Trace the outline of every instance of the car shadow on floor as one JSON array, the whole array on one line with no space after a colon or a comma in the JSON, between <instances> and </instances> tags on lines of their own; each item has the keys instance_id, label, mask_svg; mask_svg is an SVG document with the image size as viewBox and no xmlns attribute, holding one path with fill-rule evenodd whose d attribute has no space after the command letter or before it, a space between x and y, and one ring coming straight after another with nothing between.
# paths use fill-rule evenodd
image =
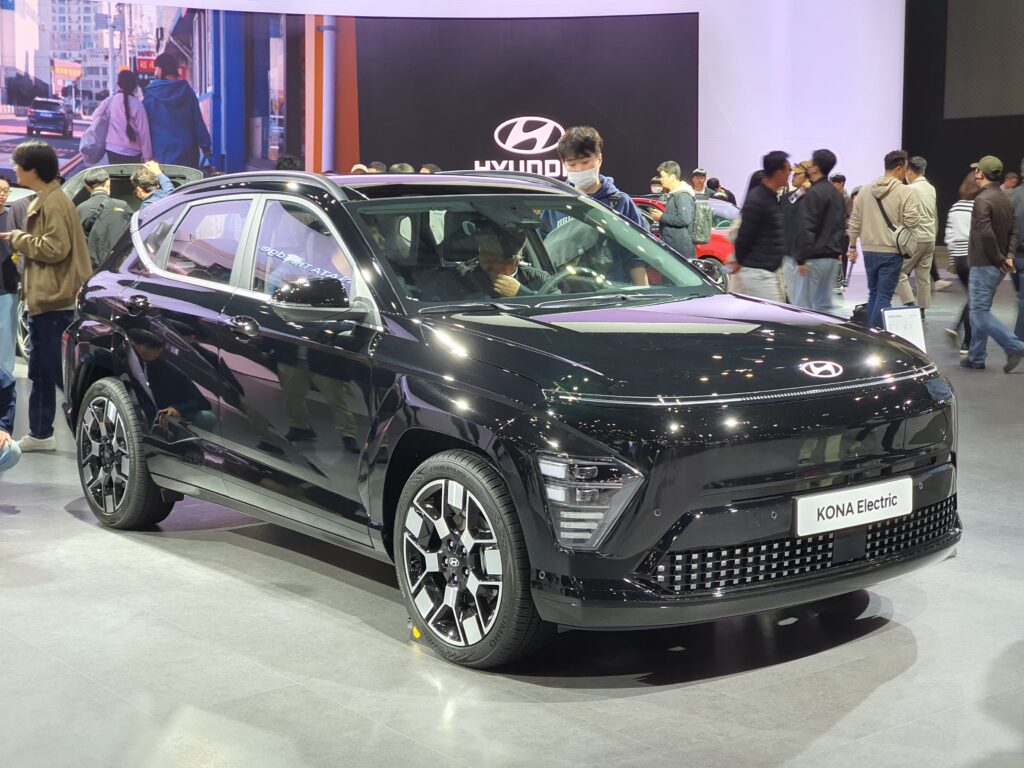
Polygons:
<instances>
[{"instance_id":1,"label":"car shadow on floor","mask_svg":"<svg viewBox=\"0 0 1024 768\"><path fill-rule=\"evenodd\" d=\"M800 606L673 628L614 632L564 631L542 652L502 670L505 675L547 687L590 688L677 685L733 675L794 661L830 650L884 629L890 624L888 607L870 609L872 595L863 589L845 595Z\"/></svg>"},{"instance_id":2,"label":"car shadow on floor","mask_svg":"<svg viewBox=\"0 0 1024 768\"><path fill-rule=\"evenodd\" d=\"M563 629L549 644L531 656L495 673L544 687L574 689L641 688L692 683L752 671L812 656L857 640L875 632L899 628L890 623L891 608L885 599L872 601L870 592L861 590L838 597L786 609L666 629L602 632ZM343 587L357 589L382 601L380 613L362 618L366 627L391 643L411 643L406 617L393 566L338 546L204 501L189 499L179 502L170 518L150 531L126 533L160 550L182 552L183 543L217 541L303 569ZM290 577L286 588L278 578L274 585L335 610L342 607L346 596L322 585L301 587ZM245 561L252 564L244 578L254 584L268 577L264 560L232 558L231 569L236 574L246 570ZM98 525L82 497L66 505L66 510L78 519ZM211 567L223 567L209 548L189 549L187 556Z\"/></svg>"}]
</instances>

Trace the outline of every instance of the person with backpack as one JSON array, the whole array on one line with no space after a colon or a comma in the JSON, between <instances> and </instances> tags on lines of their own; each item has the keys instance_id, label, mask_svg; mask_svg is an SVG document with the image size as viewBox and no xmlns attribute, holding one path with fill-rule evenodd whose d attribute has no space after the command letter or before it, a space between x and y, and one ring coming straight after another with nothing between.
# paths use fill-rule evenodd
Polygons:
<instances>
[{"instance_id":1,"label":"person with backpack","mask_svg":"<svg viewBox=\"0 0 1024 768\"><path fill-rule=\"evenodd\" d=\"M692 187L680 179L681 171L679 164L673 161L666 161L657 166L658 178L663 189L668 193L664 212L657 209L651 211L652 217L660 223L660 230L663 242L688 259L696 258L695 247L690 235L690 229L694 220L695 201Z\"/></svg>"},{"instance_id":2,"label":"person with backpack","mask_svg":"<svg viewBox=\"0 0 1024 768\"><path fill-rule=\"evenodd\" d=\"M110 195L110 177L106 170L99 168L92 168L84 173L84 183L91 196L77 207L77 212L87 239L90 260L94 269L105 259L127 227L130 220L131 212L122 202L114 199Z\"/></svg>"},{"instance_id":3,"label":"person with backpack","mask_svg":"<svg viewBox=\"0 0 1024 768\"><path fill-rule=\"evenodd\" d=\"M138 90L139 84L136 74L129 70L122 70L117 77L118 92L110 96L97 108L94 119L101 113L106 113L108 120L108 124L105 143L108 162L112 164L140 163L152 157L153 153L150 138L150 125L142 101L135 95Z\"/></svg>"}]
</instances>

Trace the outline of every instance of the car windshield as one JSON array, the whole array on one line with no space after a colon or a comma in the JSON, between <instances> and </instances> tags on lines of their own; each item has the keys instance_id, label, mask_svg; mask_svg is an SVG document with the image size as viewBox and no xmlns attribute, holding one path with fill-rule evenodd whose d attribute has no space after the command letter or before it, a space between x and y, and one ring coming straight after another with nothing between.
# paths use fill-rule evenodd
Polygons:
<instances>
[{"instance_id":1,"label":"car windshield","mask_svg":"<svg viewBox=\"0 0 1024 768\"><path fill-rule=\"evenodd\" d=\"M381 262L385 264L402 299L424 305L492 301L536 304L570 300L574 303L617 301L635 298L690 298L719 292L679 255L603 205L590 200L551 195L483 194L372 200L349 204L349 209Z\"/></svg>"}]
</instances>

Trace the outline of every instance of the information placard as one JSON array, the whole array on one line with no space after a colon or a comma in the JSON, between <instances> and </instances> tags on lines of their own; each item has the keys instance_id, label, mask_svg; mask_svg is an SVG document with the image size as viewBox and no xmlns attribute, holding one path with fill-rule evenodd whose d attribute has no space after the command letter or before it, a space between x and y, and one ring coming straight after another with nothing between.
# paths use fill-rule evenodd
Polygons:
<instances>
[{"instance_id":1,"label":"information placard","mask_svg":"<svg viewBox=\"0 0 1024 768\"><path fill-rule=\"evenodd\" d=\"M920 308L915 306L891 308L882 310L884 329L909 341L923 351L927 351Z\"/></svg>"}]
</instances>

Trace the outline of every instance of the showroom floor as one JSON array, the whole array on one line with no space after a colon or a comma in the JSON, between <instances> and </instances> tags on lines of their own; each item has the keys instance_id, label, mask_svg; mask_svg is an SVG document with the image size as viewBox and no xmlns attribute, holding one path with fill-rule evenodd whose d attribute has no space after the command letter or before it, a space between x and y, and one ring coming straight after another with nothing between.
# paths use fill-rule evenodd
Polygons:
<instances>
[{"instance_id":1,"label":"showroom floor","mask_svg":"<svg viewBox=\"0 0 1024 768\"><path fill-rule=\"evenodd\" d=\"M57 455L30 455L0 482L0 767L117 768L368 766L802 766L1024 766L1024 592L1019 584L1024 537L1019 501L1021 404L1024 399L1024 370L1010 377L1001 373L1002 354L993 348L987 372L963 371L942 329L959 309L963 294L958 285L936 296L927 331L928 347L956 385L960 400L960 509L967 531L956 558L901 579L824 604L673 630L617 634L563 632L545 654L498 674L455 669L412 640L393 574L387 566L214 505L187 499L156 532L120 533L100 528L82 500L68 431L60 425ZM1013 291L1002 285L999 312L1012 319ZM847 303L863 295L863 274L858 270ZM19 366L19 395L27 398L24 366Z\"/></svg>"}]
</instances>

